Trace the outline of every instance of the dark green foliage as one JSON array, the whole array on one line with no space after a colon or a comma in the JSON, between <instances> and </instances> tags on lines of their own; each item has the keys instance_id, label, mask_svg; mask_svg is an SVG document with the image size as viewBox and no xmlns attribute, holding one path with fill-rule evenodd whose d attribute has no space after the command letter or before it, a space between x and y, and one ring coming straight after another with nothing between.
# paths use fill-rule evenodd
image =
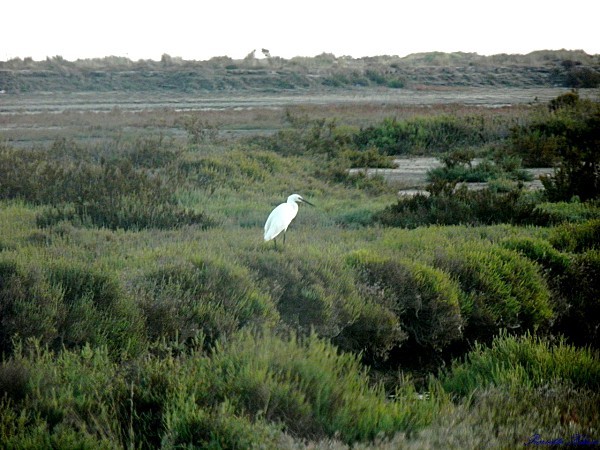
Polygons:
<instances>
[{"instance_id":1,"label":"dark green foliage","mask_svg":"<svg viewBox=\"0 0 600 450\"><path fill-rule=\"evenodd\" d=\"M399 316L391 309L372 299L368 292L369 286L365 286L364 292L365 304L356 320L347 326L336 336L332 339L333 343L342 349L361 354L362 361L372 366L378 366L387 362L392 351L402 346L408 338L407 333L402 329ZM396 362L390 361L391 366Z\"/></svg>"},{"instance_id":2,"label":"dark green foliage","mask_svg":"<svg viewBox=\"0 0 600 450\"><path fill-rule=\"evenodd\" d=\"M294 336L285 340L269 334L254 336L245 332L218 350L211 359L208 371L216 400L229 399L236 402L237 408L248 412L252 417L261 416L270 421L281 423L290 434L303 438L315 438L338 435L345 443L372 439L380 433L388 435L396 430L422 426L427 420L426 410L431 406L428 401L418 404L418 399L412 399L407 395L405 403L387 401L380 386L368 387L367 373L362 369L356 357L349 354L338 354L335 348L317 338L314 334L299 342Z\"/></svg>"},{"instance_id":3,"label":"dark green foliage","mask_svg":"<svg viewBox=\"0 0 600 450\"><path fill-rule=\"evenodd\" d=\"M27 395L18 394L0 400L0 441L9 448L21 448L29 442L34 447L55 446L62 449L78 445L84 448L152 448L191 445L206 448L278 448L282 429L299 439L340 436L347 443L372 439L380 434L390 436L397 430L414 431L429 423L436 402L419 400L411 388L398 392L405 400L396 402L387 400L380 385L370 387L368 376L354 355L337 353L336 348L312 335L303 340L292 337L284 339L270 333L243 332L208 355L197 353L175 355L170 347L155 347L161 356L148 355L119 366L112 361L105 349L86 346L79 350L54 354L30 341L26 348L19 346L13 358L0 363L0 374L20 372L27 385Z\"/></svg>"},{"instance_id":4,"label":"dark green foliage","mask_svg":"<svg viewBox=\"0 0 600 450\"><path fill-rule=\"evenodd\" d=\"M553 229L549 237L549 241L553 246L562 251L579 253L585 250L597 248L600 244L600 219L595 219L579 223L565 223Z\"/></svg>"},{"instance_id":5,"label":"dark green foliage","mask_svg":"<svg viewBox=\"0 0 600 450\"><path fill-rule=\"evenodd\" d=\"M43 344L56 348L81 346L87 343L98 345L107 345L114 356L127 351L135 353L142 343L139 313L121 291L116 280L112 276L76 263L53 262L23 264L11 258L3 256L0 260L0 315L2 323L0 330L1 351L9 353L12 349L12 338L16 336L23 338L36 338Z\"/></svg>"},{"instance_id":6,"label":"dark green foliage","mask_svg":"<svg viewBox=\"0 0 600 450\"><path fill-rule=\"evenodd\" d=\"M493 137L487 135L483 118L472 117L460 118L440 115L433 117L418 117L406 120L386 119L378 126L370 126L361 130L354 138L354 142L357 147L363 149L374 147L389 155L414 154L432 154L446 152L456 147L482 144Z\"/></svg>"},{"instance_id":7,"label":"dark green foliage","mask_svg":"<svg viewBox=\"0 0 600 450\"><path fill-rule=\"evenodd\" d=\"M348 262L358 271L360 281L365 285L364 290L370 301L394 313L400 324L401 329L407 333L409 340L402 345L410 347L405 351L410 354L419 353L421 357L427 357L426 353L440 351L454 341L462 337L461 330L463 323L459 302L461 294L457 285L443 272L426 265L402 259L397 260L379 257L366 252L355 252L349 256Z\"/></svg>"},{"instance_id":8,"label":"dark green foliage","mask_svg":"<svg viewBox=\"0 0 600 450\"><path fill-rule=\"evenodd\" d=\"M497 163L485 159L474 166L470 161L467 163L459 164L453 161L449 163L445 162L445 166L428 170L427 177L430 183L450 182L486 182L501 178L524 181L530 181L531 177L528 173L521 170L518 164L516 164L508 170L502 166L502 160Z\"/></svg>"},{"instance_id":9,"label":"dark green foliage","mask_svg":"<svg viewBox=\"0 0 600 450\"><path fill-rule=\"evenodd\" d=\"M22 361L16 360L9 360L0 365L0 402L3 400L18 402L24 399L28 392L28 384L30 377L29 369L24 365Z\"/></svg>"},{"instance_id":10,"label":"dark green foliage","mask_svg":"<svg viewBox=\"0 0 600 450\"><path fill-rule=\"evenodd\" d=\"M526 163L557 163L555 174L542 179L548 198L552 201L564 201L578 195L582 200L597 198L600 194L600 155L597 150L600 145L600 103L581 99L575 91L558 97L549 103L549 112L540 116L529 124L513 129L513 147Z\"/></svg>"},{"instance_id":11,"label":"dark green foliage","mask_svg":"<svg viewBox=\"0 0 600 450\"><path fill-rule=\"evenodd\" d=\"M272 324L279 318L270 297L259 290L246 269L226 261L207 258L193 260L165 266L149 274L137 282L136 295L145 318L149 336L152 340L163 338L170 340L178 339L184 342L192 342L200 336L205 336L205 345L212 345L220 338L226 338L241 327L262 324Z\"/></svg>"},{"instance_id":12,"label":"dark green foliage","mask_svg":"<svg viewBox=\"0 0 600 450\"><path fill-rule=\"evenodd\" d=\"M457 280L465 296L461 300L461 309L466 321L465 334L466 338L488 341L501 329L506 328L520 332L547 327L553 315L549 290L536 264L515 252L496 246L487 247L472 245L465 245L457 248L448 248L437 252L434 259L434 265L448 273Z\"/></svg>"},{"instance_id":13,"label":"dark green foliage","mask_svg":"<svg viewBox=\"0 0 600 450\"><path fill-rule=\"evenodd\" d=\"M519 338L503 335L495 340L489 349L478 344L465 358L463 362L454 362L449 372L442 377L442 384L448 392L465 398L476 390L489 386L520 387L540 387L557 380L561 380L578 388L597 390L600 386L600 359L597 352L568 345L563 342L552 344L538 338L528 335Z\"/></svg>"},{"instance_id":14,"label":"dark green foliage","mask_svg":"<svg viewBox=\"0 0 600 450\"><path fill-rule=\"evenodd\" d=\"M281 438L280 426L266 423L259 418L253 421L245 415L238 413L230 403L224 402L220 405L210 408L201 408L182 398L179 403L167 417L167 433L161 444L168 448L182 448L225 449L240 450L251 449L278 448Z\"/></svg>"},{"instance_id":15,"label":"dark green foliage","mask_svg":"<svg viewBox=\"0 0 600 450\"><path fill-rule=\"evenodd\" d=\"M48 344L54 343L59 337L60 332L59 325L65 318L67 309L63 301L63 293L55 286L51 285L42 270L37 266L24 267L19 264L16 259L1 253L0 258L0 352L9 354L12 350L12 338L17 335L23 338L35 337Z\"/></svg>"},{"instance_id":16,"label":"dark green foliage","mask_svg":"<svg viewBox=\"0 0 600 450\"><path fill-rule=\"evenodd\" d=\"M320 336L331 337L338 335L346 326L354 323L363 307L350 271L339 261L334 260L332 256L321 253L318 249L307 249L287 247L283 252L262 252L250 255L249 265L263 283L276 305L282 320L289 326L303 335L314 329Z\"/></svg>"},{"instance_id":17,"label":"dark green foliage","mask_svg":"<svg viewBox=\"0 0 600 450\"><path fill-rule=\"evenodd\" d=\"M501 223L509 223L518 224L530 221L535 207L535 198L530 196L518 185L509 186L508 191L497 192L491 188L470 191L464 186L454 190L452 184L444 183L430 185L431 195L418 194L407 198L400 198L396 205L390 205L374 216L375 220L385 225L390 226L412 228L423 225L435 224L442 225L455 225L459 224L479 225Z\"/></svg>"},{"instance_id":18,"label":"dark green foliage","mask_svg":"<svg viewBox=\"0 0 600 450\"><path fill-rule=\"evenodd\" d=\"M556 330L566 336L575 345L600 347L600 250L594 249L574 256L572 265L568 275L561 284L562 292L567 304L566 311L559 317L555 326Z\"/></svg>"},{"instance_id":19,"label":"dark green foliage","mask_svg":"<svg viewBox=\"0 0 600 450\"><path fill-rule=\"evenodd\" d=\"M538 238L525 237L523 238L513 238L502 241L501 245L509 249L517 251L525 256L541 265L546 272L545 278L556 286L560 279L564 278L571 268L572 262L571 258L566 254L561 252L554 247L546 240Z\"/></svg>"},{"instance_id":20,"label":"dark green foliage","mask_svg":"<svg viewBox=\"0 0 600 450\"><path fill-rule=\"evenodd\" d=\"M52 160L46 161L44 152L29 151L3 150L0 154L0 170L4 172L0 184L0 198L17 198L36 203L51 205L40 214L38 221L39 226L50 226L62 220L69 220L82 225L105 227L115 229L169 228L187 225L198 225L204 228L212 223L203 214L183 209L176 204L172 187L168 185L158 176L148 171L135 169L131 162L127 160L106 161L99 165L83 162L76 163L72 162L66 163Z\"/></svg>"},{"instance_id":21,"label":"dark green foliage","mask_svg":"<svg viewBox=\"0 0 600 450\"><path fill-rule=\"evenodd\" d=\"M600 262L597 249L587 250L587 245L596 246L598 241L585 236L585 232L590 229L584 225L567 229L564 225L554 230L554 234L551 238L556 246L560 247L562 242L564 251L572 252L576 251L582 253L575 254L565 253L558 250L547 240L530 238L510 239L502 242L502 245L518 251L539 264L544 270L544 276L554 293L553 301L556 313L553 328L555 333L564 335L570 342L584 346L589 345L597 347L600 337L598 333L600 326L598 319L600 315L600 304L598 300L600 293L597 280L600 273ZM568 238L570 242L562 241L556 237ZM584 233L578 235L577 230ZM577 245L579 241L581 246Z\"/></svg>"},{"instance_id":22,"label":"dark green foliage","mask_svg":"<svg viewBox=\"0 0 600 450\"><path fill-rule=\"evenodd\" d=\"M533 212L532 222L542 225L554 225L568 222L573 223L584 222L593 219L600 219L600 208L597 203L573 201L571 202L558 202L554 203L548 202L541 203L536 205Z\"/></svg>"}]
</instances>

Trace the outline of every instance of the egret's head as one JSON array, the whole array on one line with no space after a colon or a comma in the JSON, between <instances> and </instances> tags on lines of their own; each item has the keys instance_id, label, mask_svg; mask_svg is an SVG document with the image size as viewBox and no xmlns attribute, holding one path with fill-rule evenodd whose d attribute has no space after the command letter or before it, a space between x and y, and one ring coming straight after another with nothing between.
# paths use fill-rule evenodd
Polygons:
<instances>
[{"instance_id":1,"label":"egret's head","mask_svg":"<svg viewBox=\"0 0 600 450\"><path fill-rule=\"evenodd\" d=\"M312 206L314 206L313 204L306 200L301 196L297 194L293 194L289 196L287 200L288 203L300 203L300 202L308 204Z\"/></svg>"}]
</instances>

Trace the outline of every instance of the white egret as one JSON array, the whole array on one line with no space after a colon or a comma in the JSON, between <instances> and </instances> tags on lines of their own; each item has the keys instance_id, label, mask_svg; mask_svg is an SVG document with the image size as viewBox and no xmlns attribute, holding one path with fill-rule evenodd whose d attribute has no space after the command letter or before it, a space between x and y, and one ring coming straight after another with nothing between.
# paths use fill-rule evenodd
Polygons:
<instances>
[{"instance_id":1,"label":"white egret","mask_svg":"<svg viewBox=\"0 0 600 450\"><path fill-rule=\"evenodd\" d=\"M298 203L301 202L314 206L313 204L304 199L299 194L292 194L287 198L287 202L280 204L272 211L268 217L264 227L264 241L274 240L275 245L276 247L276 237L283 232L283 241L285 245L285 233L292 220L296 217L298 210Z\"/></svg>"}]
</instances>

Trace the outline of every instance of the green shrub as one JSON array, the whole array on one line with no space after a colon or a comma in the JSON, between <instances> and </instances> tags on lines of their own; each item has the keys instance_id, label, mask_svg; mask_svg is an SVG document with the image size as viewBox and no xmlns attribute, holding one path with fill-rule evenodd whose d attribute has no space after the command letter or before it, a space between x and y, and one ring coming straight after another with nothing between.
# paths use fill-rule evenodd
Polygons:
<instances>
[{"instance_id":1,"label":"green shrub","mask_svg":"<svg viewBox=\"0 0 600 450\"><path fill-rule=\"evenodd\" d=\"M281 432L278 426L265 423L259 418L253 421L243 414L237 413L230 403L226 401L220 405L212 408L198 408L191 399L179 398L177 405L171 408L165 418L166 422L166 431L165 435L160 443L162 447L171 448L233 449L275 449L279 447L281 438Z\"/></svg>"},{"instance_id":2,"label":"green shrub","mask_svg":"<svg viewBox=\"0 0 600 450\"><path fill-rule=\"evenodd\" d=\"M213 223L202 213L182 209L175 201L173 186L167 185L161 178L147 170L135 169L130 160L116 160L104 161L99 165L86 162L46 160L47 154L42 151L16 151L8 149L0 152L0 169L5 168L5 175L0 182L0 198L19 198L33 203L50 205L38 218L38 226L48 226L62 220L70 220L79 224L105 227L115 229L169 228L190 225L209 226Z\"/></svg>"},{"instance_id":3,"label":"green shrub","mask_svg":"<svg viewBox=\"0 0 600 450\"><path fill-rule=\"evenodd\" d=\"M459 165L453 162L449 166L447 162L445 166L431 169L427 172L427 178L430 183L443 181L448 182L486 182L503 178L508 178L516 180L527 181L532 178L528 173L521 170L519 166L507 168L498 163L485 159L476 165L466 164Z\"/></svg>"},{"instance_id":4,"label":"green shrub","mask_svg":"<svg viewBox=\"0 0 600 450\"><path fill-rule=\"evenodd\" d=\"M81 346L87 343L107 346L113 356L127 350L135 354L143 344L143 325L139 316L139 311L132 300L126 296L114 274L72 262L48 262L46 269L48 281L63 293L63 301L65 308L65 317L58 324L60 332L60 344L67 347Z\"/></svg>"},{"instance_id":5,"label":"green shrub","mask_svg":"<svg viewBox=\"0 0 600 450\"><path fill-rule=\"evenodd\" d=\"M363 150L347 149L343 150L339 158L347 160L349 168L392 168L396 167L390 156L383 155L379 150L374 147Z\"/></svg>"},{"instance_id":6,"label":"green shrub","mask_svg":"<svg viewBox=\"0 0 600 450\"><path fill-rule=\"evenodd\" d=\"M12 338L17 335L23 338L36 337L46 344L53 344L58 338L62 331L59 326L67 313L61 290L51 284L41 269L35 266L28 267L21 264L17 259L5 254L0 254L0 352L10 354L12 350Z\"/></svg>"},{"instance_id":7,"label":"green shrub","mask_svg":"<svg viewBox=\"0 0 600 450\"><path fill-rule=\"evenodd\" d=\"M583 203L579 202L557 202L555 203L547 202L536 205L533 211L533 222L542 225L554 225L566 222L583 222L592 219L600 219L600 208L595 204L587 202Z\"/></svg>"},{"instance_id":8,"label":"green shrub","mask_svg":"<svg viewBox=\"0 0 600 450\"><path fill-rule=\"evenodd\" d=\"M241 327L260 324L273 324L279 316L270 298L258 289L247 270L238 265L219 259L213 259L207 257L166 265L138 280L137 294L146 322L146 326L150 339L166 338L170 340L178 339L189 342L199 336L205 336L205 344L212 345L217 339L228 336Z\"/></svg>"},{"instance_id":9,"label":"green shrub","mask_svg":"<svg viewBox=\"0 0 600 450\"><path fill-rule=\"evenodd\" d=\"M531 260L536 262L542 266L547 271L546 278L549 282L556 282L568 274L572 264L571 258L554 247L546 240L532 237L520 237L518 238L509 238L502 241L501 245L506 248L519 252Z\"/></svg>"},{"instance_id":10,"label":"green shrub","mask_svg":"<svg viewBox=\"0 0 600 450\"><path fill-rule=\"evenodd\" d=\"M494 340L490 348L477 344L462 362L454 362L449 372L442 376L442 384L448 392L465 398L476 390L490 386L513 387L540 387L550 383L561 382L571 384L575 387L596 390L600 387L600 358L598 353L584 348L578 348L568 345L561 341L556 344L551 344L539 338L529 335L517 338L504 334Z\"/></svg>"},{"instance_id":11,"label":"green shrub","mask_svg":"<svg viewBox=\"0 0 600 450\"><path fill-rule=\"evenodd\" d=\"M298 248L286 247L284 252L264 251L247 255L247 265L253 269L275 302L281 318L288 326L302 334L307 334L313 329L322 337L332 337L338 335L343 328L355 321L363 308L351 272L340 261L316 248Z\"/></svg>"},{"instance_id":12,"label":"green shrub","mask_svg":"<svg viewBox=\"0 0 600 450\"><path fill-rule=\"evenodd\" d=\"M597 151L600 141L600 103L589 100L580 99L576 91L559 96L550 102L546 114L541 113L529 123L515 128L513 132L513 146L526 163L530 153L544 156L545 162L556 163L557 167L554 175L541 178L550 201L564 201L576 196L584 200L597 198L600 194L600 158Z\"/></svg>"},{"instance_id":13,"label":"green shrub","mask_svg":"<svg viewBox=\"0 0 600 450\"><path fill-rule=\"evenodd\" d=\"M598 281L600 276L600 250L593 249L574 256L571 269L561 284L562 293L567 303L566 311L558 318L555 327L556 331L565 335L569 340L577 345L599 347L600 343L600 290Z\"/></svg>"},{"instance_id":14,"label":"green shrub","mask_svg":"<svg viewBox=\"0 0 600 450\"><path fill-rule=\"evenodd\" d=\"M479 225L503 223L527 223L530 219L535 206L534 198L525 193L521 186L510 186L508 191L501 191L491 188L473 191L469 191L465 185L455 189L452 183L444 182L440 184L433 183L429 188L431 195L418 194L407 198L400 198L395 205L391 205L374 215L374 220L388 226L412 228L424 225L456 225L460 224Z\"/></svg>"},{"instance_id":15,"label":"green shrub","mask_svg":"<svg viewBox=\"0 0 600 450\"><path fill-rule=\"evenodd\" d=\"M43 344L55 349L77 347L87 344L106 345L110 350L112 356L118 356L123 352L137 353L144 344L142 329L137 310L132 302L124 296L112 274L101 273L76 262L51 261L42 263L25 263L8 257L0 259L0 305L2 325L0 332L0 343L3 351L10 352L12 338L17 335L21 338L37 338Z\"/></svg>"},{"instance_id":16,"label":"green shrub","mask_svg":"<svg viewBox=\"0 0 600 450\"><path fill-rule=\"evenodd\" d=\"M403 345L408 345L412 349L424 349L430 352L441 350L453 341L461 338L461 328L463 323L459 303L460 292L458 287L444 272L423 264L402 259L397 260L376 256L364 251L352 253L347 260L357 271L371 301L380 305L393 312L398 318L401 329L408 333L409 340Z\"/></svg>"},{"instance_id":17,"label":"green shrub","mask_svg":"<svg viewBox=\"0 0 600 450\"><path fill-rule=\"evenodd\" d=\"M552 245L560 251L569 252L581 252L590 249L598 248L600 241L600 219L593 219L580 223L565 223L554 228L549 236L549 240Z\"/></svg>"},{"instance_id":18,"label":"green shrub","mask_svg":"<svg viewBox=\"0 0 600 450\"><path fill-rule=\"evenodd\" d=\"M119 422L115 416L114 394L120 385L115 366L109 357L106 349L92 350L88 345L76 353L67 351L55 355L35 342L29 341L27 351L18 345L13 359L3 362L0 366L4 369L9 366L17 364L23 367L29 374L27 382L27 395L12 402L0 399L0 440L5 448L122 448ZM11 422L9 426L3 423L5 419Z\"/></svg>"},{"instance_id":19,"label":"green shrub","mask_svg":"<svg viewBox=\"0 0 600 450\"><path fill-rule=\"evenodd\" d=\"M265 417L268 421L284 424L284 430L297 437L310 438L338 435L345 442L370 440L381 434L389 435L400 429L419 428L430 419L428 415L432 404L426 401L420 404L413 392L413 398L407 393L405 403L387 401L381 386L369 387L368 378L355 356L338 353L334 347L319 339L313 334L300 341L293 337L285 340L269 334L258 336L245 332L218 350L211 359L209 370L216 400L225 399L235 402L236 410L247 411L253 417Z\"/></svg>"},{"instance_id":20,"label":"green shrub","mask_svg":"<svg viewBox=\"0 0 600 450\"><path fill-rule=\"evenodd\" d=\"M491 138L485 130L485 125L481 117L460 117L446 115L427 117L417 117L405 120L385 119L379 126L371 126L361 129L354 138L355 145L359 148L376 147L386 154L390 155L409 154L437 153L446 152L453 148L460 146L479 145Z\"/></svg>"},{"instance_id":21,"label":"green shrub","mask_svg":"<svg viewBox=\"0 0 600 450\"><path fill-rule=\"evenodd\" d=\"M345 350L361 355L361 360L367 364L374 366L386 363L392 351L402 346L408 337L407 333L403 330L400 324L400 319L393 311L378 303L369 299L369 292L364 292L365 304L356 320L344 328L339 335L332 338L332 342L337 346Z\"/></svg>"},{"instance_id":22,"label":"green shrub","mask_svg":"<svg viewBox=\"0 0 600 450\"><path fill-rule=\"evenodd\" d=\"M496 246L485 247L470 243L453 248L440 249L434 256L434 265L448 273L458 281L462 291L466 294L460 307L466 321L465 334L467 338L488 341L502 328L508 328L522 332L547 326L553 314L548 287L535 263L515 252Z\"/></svg>"}]
</instances>

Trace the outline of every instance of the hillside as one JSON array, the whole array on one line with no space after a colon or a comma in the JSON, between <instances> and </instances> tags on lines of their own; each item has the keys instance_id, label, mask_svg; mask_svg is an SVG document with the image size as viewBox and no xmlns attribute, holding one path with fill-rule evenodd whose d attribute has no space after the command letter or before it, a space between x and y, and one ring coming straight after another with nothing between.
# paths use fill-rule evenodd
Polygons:
<instances>
[{"instance_id":1,"label":"hillside","mask_svg":"<svg viewBox=\"0 0 600 450\"><path fill-rule=\"evenodd\" d=\"M589 55L582 51L539 51L524 55L501 55L484 56L473 53L419 53L404 57L386 56L355 58L324 53L314 57L297 57L289 59L272 57L264 50L265 57L257 58L254 52L239 61L225 56L204 61L189 61L164 54L160 61L146 60L133 61L120 57L68 61L59 56L40 61L16 58L0 63L0 91L7 94L46 92L118 91L135 92L205 92L250 91L268 92L289 91L317 91L325 89L373 87L400 88L412 88L424 86L515 87L562 87L585 88L600 86L600 55Z\"/></svg>"}]
</instances>

